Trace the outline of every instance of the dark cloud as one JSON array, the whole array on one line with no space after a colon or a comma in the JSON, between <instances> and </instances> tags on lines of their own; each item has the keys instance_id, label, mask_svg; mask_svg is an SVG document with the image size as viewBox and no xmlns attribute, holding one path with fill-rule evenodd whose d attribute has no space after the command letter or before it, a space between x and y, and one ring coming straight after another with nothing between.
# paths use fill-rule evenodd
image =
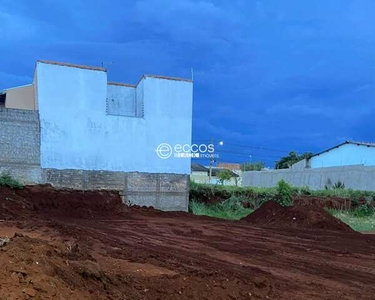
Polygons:
<instances>
[{"instance_id":1,"label":"dark cloud","mask_svg":"<svg viewBox=\"0 0 375 300\"><path fill-rule=\"evenodd\" d=\"M208 0L162 0L96 1L82 0L52 1L0 0L0 66L0 88L31 82L35 59L48 59L92 65L115 62L107 65L111 80L135 83L143 72L185 77L191 77L191 68L194 67L195 91L193 135L195 139L213 138L241 144L281 149L318 151L346 139L375 140L375 27L373 21L375 2L371 0L356 1L352 0L312 1L290 0L286 1ZM236 159L227 155L226 159Z\"/></svg>"}]
</instances>

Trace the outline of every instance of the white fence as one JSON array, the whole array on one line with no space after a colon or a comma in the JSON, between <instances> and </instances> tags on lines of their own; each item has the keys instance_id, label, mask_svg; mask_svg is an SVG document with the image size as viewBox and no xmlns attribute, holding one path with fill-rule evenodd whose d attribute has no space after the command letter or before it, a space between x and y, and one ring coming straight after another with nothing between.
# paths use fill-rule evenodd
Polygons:
<instances>
[{"instance_id":1,"label":"white fence","mask_svg":"<svg viewBox=\"0 0 375 300\"><path fill-rule=\"evenodd\" d=\"M271 187L276 186L278 181L282 179L294 186L299 187L308 187L313 190L322 190L329 180L334 184L335 182L340 181L344 183L346 188L361 190L375 191L375 166L366 167L362 165L356 165L354 166L336 167L309 169L303 169L297 170L291 169L260 171L249 171L243 173L242 186Z\"/></svg>"}]
</instances>

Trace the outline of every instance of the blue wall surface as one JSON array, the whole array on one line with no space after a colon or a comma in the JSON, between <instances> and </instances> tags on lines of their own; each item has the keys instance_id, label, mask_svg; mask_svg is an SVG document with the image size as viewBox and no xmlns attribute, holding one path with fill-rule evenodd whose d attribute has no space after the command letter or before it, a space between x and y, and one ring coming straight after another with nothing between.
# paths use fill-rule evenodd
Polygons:
<instances>
[{"instance_id":1,"label":"blue wall surface","mask_svg":"<svg viewBox=\"0 0 375 300\"><path fill-rule=\"evenodd\" d=\"M312 157L310 162L311 164L311 168L333 167L340 166L360 165L369 166L375 166L375 147L370 147L362 145L350 144L345 144L339 147L323 153L317 156Z\"/></svg>"},{"instance_id":2,"label":"blue wall surface","mask_svg":"<svg viewBox=\"0 0 375 300\"><path fill-rule=\"evenodd\" d=\"M46 168L119 171L129 172L136 171L154 173L190 174L190 159L171 157L167 159L162 159L157 156L155 150L160 143L179 144L190 144L192 131L192 107L193 89L192 82L151 77L144 77L136 87L134 95L137 99L135 110L143 113L132 117L107 114L106 98L120 99L122 91L126 94L123 101L127 101L133 96L130 88L117 89L107 85L107 73L102 71L55 65L39 62L36 69L37 75L38 105L41 127L41 167ZM127 112L131 106L121 105L120 101L117 105L117 111ZM116 105L110 109L116 113Z\"/></svg>"},{"instance_id":3,"label":"blue wall surface","mask_svg":"<svg viewBox=\"0 0 375 300\"><path fill-rule=\"evenodd\" d=\"M136 103L137 99L136 96L136 88L124 86L108 84L107 89L107 114L122 116L136 117Z\"/></svg>"}]
</instances>

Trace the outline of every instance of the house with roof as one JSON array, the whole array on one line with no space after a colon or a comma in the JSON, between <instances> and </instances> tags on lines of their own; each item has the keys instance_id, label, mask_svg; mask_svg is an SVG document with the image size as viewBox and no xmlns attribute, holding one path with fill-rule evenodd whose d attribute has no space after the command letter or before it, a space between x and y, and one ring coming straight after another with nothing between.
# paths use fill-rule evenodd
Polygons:
<instances>
[{"instance_id":1,"label":"house with roof","mask_svg":"<svg viewBox=\"0 0 375 300\"><path fill-rule=\"evenodd\" d=\"M291 166L291 169L297 169L312 168L310 169L333 167L352 166L356 165L369 166L375 166L375 143L362 142L350 141L346 141L342 143L320 152Z\"/></svg>"},{"instance_id":2,"label":"house with roof","mask_svg":"<svg viewBox=\"0 0 375 300\"><path fill-rule=\"evenodd\" d=\"M26 86L8 88L0 92L0 172L8 172L24 183L50 183L56 186L84 189L99 188L120 190L126 201L168 210L187 210L191 158L178 158L171 155L161 158L155 151L160 144L191 144L192 120L193 82L188 79L151 75L143 75L136 84L109 82L107 76L107 70L103 68L40 60L36 62L33 82Z\"/></svg>"},{"instance_id":3,"label":"house with roof","mask_svg":"<svg viewBox=\"0 0 375 300\"><path fill-rule=\"evenodd\" d=\"M315 154L294 164L289 169L282 169L242 172L242 186L261 187L275 187L281 179L295 187L307 187L313 190L317 190L328 189L337 184L349 189L369 191L375 191L375 143L350 141L346 141L335 146Z\"/></svg>"},{"instance_id":4,"label":"house with roof","mask_svg":"<svg viewBox=\"0 0 375 300\"><path fill-rule=\"evenodd\" d=\"M220 183L218 175L221 171L225 170L229 170L231 175L231 179L224 182L224 185L239 185L239 183L240 175L239 175L233 171L222 167L211 167L211 183L210 181L210 167L207 167L197 163L192 163L191 166L191 172L190 179L196 183L207 184L212 183L210 184L218 184Z\"/></svg>"}]
</instances>

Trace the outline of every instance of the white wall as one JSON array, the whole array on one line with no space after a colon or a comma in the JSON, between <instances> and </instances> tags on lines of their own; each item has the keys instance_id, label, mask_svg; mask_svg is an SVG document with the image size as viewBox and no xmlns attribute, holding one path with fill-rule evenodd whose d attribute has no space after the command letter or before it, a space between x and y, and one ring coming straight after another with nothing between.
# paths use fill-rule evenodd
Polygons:
<instances>
[{"instance_id":1,"label":"white wall","mask_svg":"<svg viewBox=\"0 0 375 300\"><path fill-rule=\"evenodd\" d=\"M108 84L107 89L107 114L122 116L136 117L136 88L127 86L119 85Z\"/></svg>"},{"instance_id":2,"label":"white wall","mask_svg":"<svg viewBox=\"0 0 375 300\"><path fill-rule=\"evenodd\" d=\"M308 187L313 190L323 190L329 179L333 184L339 181L344 183L346 188L354 189L375 191L375 166L371 166L353 165L354 166L333 167L309 169L298 170L288 169L261 171L253 171L243 172L242 182L242 186L263 187L273 187L277 186L278 181L282 179L286 181L293 186L298 187Z\"/></svg>"},{"instance_id":3,"label":"white wall","mask_svg":"<svg viewBox=\"0 0 375 300\"><path fill-rule=\"evenodd\" d=\"M317 156L312 157L310 161L311 165L311 168L334 167L337 166L362 165L367 166L375 166L375 147L369 147L362 145L349 144L345 144L339 147L323 153Z\"/></svg>"},{"instance_id":4,"label":"white wall","mask_svg":"<svg viewBox=\"0 0 375 300\"><path fill-rule=\"evenodd\" d=\"M83 69L37 62L37 75L38 101L41 125L41 166L45 168L119 171L129 172L134 171L156 173L190 174L190 159L175 158L161 159L156 155L155 150L160 143L168 143L172 145L178 143L191 143L192 118L192 82L171 80L149 77L144 77L139 84L136 91L137 98L144 102L144 118L107 115L106 110L107 86L107 75L105 71Z\"/></svg>"}]
</instances>

